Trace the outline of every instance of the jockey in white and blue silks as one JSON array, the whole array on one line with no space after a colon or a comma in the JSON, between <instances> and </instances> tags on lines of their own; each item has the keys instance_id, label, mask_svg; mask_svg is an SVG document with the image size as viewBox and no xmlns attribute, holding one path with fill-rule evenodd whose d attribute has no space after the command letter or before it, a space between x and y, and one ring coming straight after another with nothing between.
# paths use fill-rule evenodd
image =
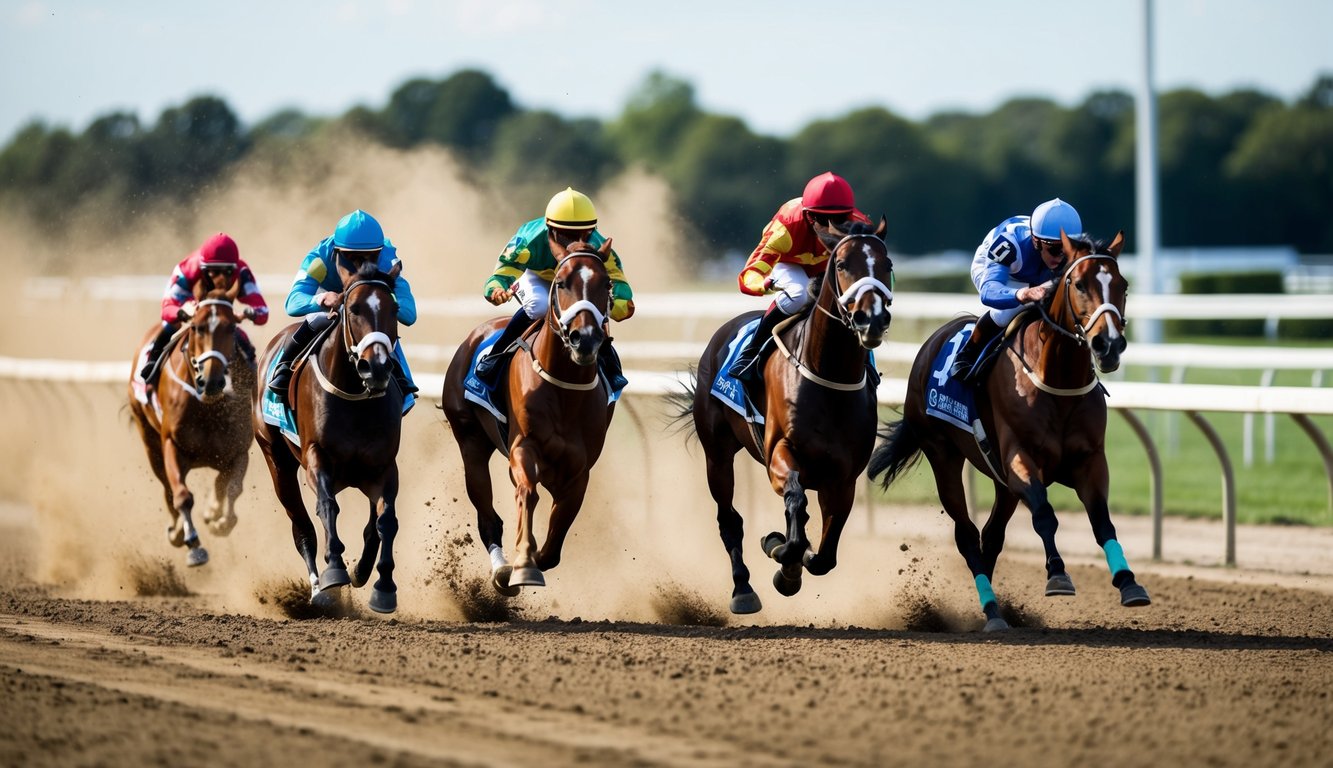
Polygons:
<instances>
[{"instance_id":1,"label":"jockey in white and blue silks","mask_svg":"<svg viewBox=\"0 0 1333 768\"><path fill-rule=\"evenodd\" d=\"M384 234L380 224L370 215L359 209L346 215L338 222L333 235L321 241L303 259L285 303L286 312L293 317L305 316L306 320L285 342L268 388L284 397L290 381L292 360L337 318L329 312L339 305L344 287L334 260L342 259L346 268L351 266L350 259L376 258L378 271L388 273L398 260L395 247ZM397 306L397 322L409 327L417 320L417 311L409 283L400 273L395 282L393 291ZM405 400L419 389L413 383L400 343L394 343L395 375Z\"/></svg>"},{"instance_id":2,"label":"jockey in white and blue silks","mask_svg":"<svg viewBox=\"0 0 1333 768\"><path fill-rule=\"evenodd\" d=\"M990 309L979 318L967 342L961 346L950 369L950 375L965 380L985 345L1017 315L1025 304L1043 299L1064 263L1061 232L1076 240L1083 237L1081 217L1071 205L1056 198L1040 204L1030 217L1021 215L1008 218L991 230L976 250L971 268L972 281L980 293L981 302Z\"/></svg>"}]
</instances>

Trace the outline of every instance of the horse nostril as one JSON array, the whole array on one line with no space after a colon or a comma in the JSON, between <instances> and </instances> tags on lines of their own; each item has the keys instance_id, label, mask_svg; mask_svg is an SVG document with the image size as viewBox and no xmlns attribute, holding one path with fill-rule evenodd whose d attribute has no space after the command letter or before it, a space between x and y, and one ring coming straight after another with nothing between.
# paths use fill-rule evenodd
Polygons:
<instances>
[{"instance_id":1,"label":"horse nostril","mask_svg":"<svg viewBox=\"0 0 1333 768\"><path fill-rule=\"evenodd\" d=\"M571 344L577 346L582 338L583 334L581 330L576 328L571 330L569 333L569 337Z\"/></svg>"},{"instance_id":2,"label":"horse nostril","mask_svg":"<svg viewBox=\"0 0 1333 768\"><path fill-rule=\"evenodd\" d=\"M1116 339L1116 350L1118 354L1123 353L1127 346L1127 340L1123 336Z\"/></svg>"},{"instance_id":3,"label":"horse nostril","mask_svg":"<svg viewBox=\"0 0 1333 768\"><path fill-rule=\"evenodd\" d=\"M1091 339L1090 346L1095 353L1099 355L1104 355L1107 350L1107 341L1101 336L1096 336Z\"/></svg>"},{"instance_id":4,"label":"horse nostril","mask_svg":"<svg viewBox=\"0 0 1333 768\"><path fill-rule=\"evenodd\" d=\"M859 309L852 313L852 321L855 326L860 327L864 327L868 325L870 321L870 317L868 313L863 310Z\"/></svg>"}]
</instances>

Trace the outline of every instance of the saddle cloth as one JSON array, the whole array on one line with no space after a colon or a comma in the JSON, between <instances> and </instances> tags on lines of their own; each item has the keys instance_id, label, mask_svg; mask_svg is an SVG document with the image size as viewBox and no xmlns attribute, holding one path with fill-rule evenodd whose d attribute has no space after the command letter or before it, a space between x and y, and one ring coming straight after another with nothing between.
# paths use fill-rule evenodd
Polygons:
<instances>
[{"instance_id":1,"label":"saddle cloth","mask_svg":"<svg viewBox=\"0 0 1333 768\"><path fill-rule=\"evenodd\" d=\"M977 419L974 390L949 376L949 370L953 363L957 351L968 339L974 324L970 323L963 327L939 349L931 366L931 373L926 382L926 412L929 416L943 420L970 434L975 434L973 424Z\"/></svg>"},{"instance_id":2,"label":"saddle cloth","mask_svg":"<svg viewBox=\"0 0 1333 768\"><path fill-rule=\"evenodd\" d=\"M507 415L492 401L491 392L475 373L478 361L492 348L504 329L497 329L484 338L474 351L464 381L464 399L480 406L492 414L502 424L507 424ZM608 399L608 404L616 402L620 398L621 391L612 391ZM610 391L610 384L598 369L606 390ZM506 368L512 361L512 357L502 363Z\"/></svg>"},{"instance_id":3,"label":"saddle cloth","mask_svg":"<svg viewBox=\"0 0 1333 768\"><path fill-rule=\"evenodd\" d=\"M710 394L714 397L746 419L760 424L764 423L763 414L754 409L749 408L742 383L727 373L739 353L753 336L761 318L756 318L739 328L729 343L726 354L710 385Z\"/></svg>"}]
</instances>

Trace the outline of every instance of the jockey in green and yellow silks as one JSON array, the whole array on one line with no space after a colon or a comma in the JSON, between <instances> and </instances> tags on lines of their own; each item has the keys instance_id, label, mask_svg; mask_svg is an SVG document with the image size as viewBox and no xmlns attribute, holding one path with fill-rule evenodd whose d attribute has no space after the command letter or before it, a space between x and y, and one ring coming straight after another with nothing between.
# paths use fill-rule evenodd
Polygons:
<instances>
[{"instance_id":1,"label":"jockey in green and yellow silks","mask_svg":"<svg viewBox=\"0 0 1333 768\"><path fill-rule=\"evenodd\" d=\"M551 242L558 235L565 241L580 240L597 249L608 240L597 228L597 215L591 200L580 192L568 188L552 197L547 206L545 216L527 222L511 237L499 257L494 273L485 283L482 294L497 307L515 296L522 305L509 322L501 336L477 365L476 377L494 389L503 354L533 323L545 315L549 307L549 290L557 265ZM633 292L624 274L620 256L613 249L605 264L612 283L612 305L609 312L611 319L617 321L628 319L634 312ZM618 391L625 383L614 352L609 344L602 347L602 368L612 383L612 391Z\"/></svg>"}]
</instances>

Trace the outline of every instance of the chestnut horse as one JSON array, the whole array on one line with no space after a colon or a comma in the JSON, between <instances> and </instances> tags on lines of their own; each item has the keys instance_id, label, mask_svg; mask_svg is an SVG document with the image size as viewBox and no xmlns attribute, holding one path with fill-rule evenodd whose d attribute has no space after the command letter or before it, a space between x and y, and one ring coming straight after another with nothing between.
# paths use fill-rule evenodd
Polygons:
<instances>
[{"instance_id":1,"label":"chestnut horse","mask_svg":"<svg viewBox=\"0 0 1333 768\"><path fill-rule=\"evenodd\" d=\"M255 376L248 359L233 365L238 320L233 306L242 284L237 276L226 289L205 290L203 281L195 285L195 311L163 353L157 387L140 402L133 375L128 389L131 415L140 433L153 471L163 488L165 501L173 520L166 533L172 546L188 546L187 565L198 566L208 562L208 553L201 544L192 516L194 498L185 481L189 471L198 466L217 470L213 502L202 517L212 532L225 537L236 524L235 503L242 491L248 463L250 436L247 415L254 394ZM151 342L162 327L156 323L141 340L139 350ZM135 372L141 363L136 355Z\"/></svg>"},{"instance_id":2,"label":"chestnut horse","mask_svg":"<svg viewBox=\"0 0 1333 768\"><path fill-rule=\"evenodd\" d=\"M491 399L508 416L505 427L490 411L465 398L465 383L478 347L505 323L501 317L476 326L459 347L448 368L442 392L442 406L463 458L467 494L476 511L480 538L491 557L493 587L504 596L517 596L520 586L545 586L543 573L559 565L563 543L583 503L591 470L601 454L614 409L607 383L600 377L597 364L601 346L611 342L607 330L613 288L605 266L612 243L608 239L598 251L583 242L552 243L558 260L545 319L527 331ZM517 510L516 548L512 566L504 559L503 522L494 509L489 460L497 449L508 456ZM545 540L539 550L532 527L540 483L553 496Z\"/></svg>"},{"instance_id":3,"label":"chestnut horse","mask_svg":"<svg viewBox=\"0 0 1333 768\"><path fill-rule=\"evenodd\" d=\"M380 614L397 610L393 545L398 526L395 503L399 480L396 459L399 446L404 395L392 380L393 352L398 335L394 286L402 265L397 262L389 273L379 273L374 260L365 260L353 271L338 263L343 286L337 319L293 372L286 401L294 406L299 445L289 442L279 427L266 423L258 406L253 413L254 435L267 462L278 497L291 521L294 543L305 563L314 602L328 603L334 590L348 584L363 586L376 565L380 574L372 589L369 607ZM369 499L369 520L363 532L364 550L351 575L343 558L345 547L337 532L338 505L335 494L347 488L356 488ZM317 513L324 525L327 546L322 573L316 567L318 538L301 496L298 471L303 467L315 487ZM270 340L261 368L265 387L273 357L297 326L292 324Z\"/></svg>"},{"instance_id":4,"label":"chestnut horse","mask_svg":"<svg viewBox=\"0 0 1333 768\"><path fill-rule=\"evenodd\" d=\"M954 539L973 576L989 631L1006 629L992 585L996 562L1003 546L1006 527L1020 500L1027 506L1044 547L1048 579L1046 595L1074 595L1074 587L1054 542L1058 522L1045 490L1055 481L1074 489L1086 509L1097 543L1102 547L1124 606L1149 605L1148 591L1134 582L1108 511L1109 473L1104 450L1107 408L1097 373L1117 370L1126 343L1124 310L1127 285L1116 260L1125 240L1120 232L1108 246L1061 237L1068 264L1046 303L1026 315L1029 322L1008 337L993 369L976 393L976 409L982 430L977 437L927 414L928 401L940 399L933 386L942 386L957 349L966 341L968 317L954 319L931 335L917 355L910 374L902 419L887 425L882 443L876 447L869 469L871 479L882 473L885 488L924 453L932 469L940 500L954 524ZM961 475L965 459L992 478L996 495L988 520L980 534L968 515ZM945 344L952 345L940 372L933 363Z\"/></svg>"},{"instance_id":5,"label":"chestnut horse","mask_svg":"<svg viewBox=\"0 0 1333 768\"><path fill-rule=\"evenodd\" d=\"M779 349L767 359L762 368L765 389L762 444L747 419L710 394L711 383L723 375L729 345L738 330L761 313L751 311L726 322L711 338L697 366L694 385L679 398L685 405L677 418L693 415L693 427L705 452L708 487L715 502L721 538L730 560L734 586L729 608L735 614L761 611L761 601L751 587L742 552L743 519L733 506L735 456L741 448L766 467L772 488L784 501L786 533L771 532L762 539L762 550L780 565L772 580L778 592L788 597L800 590L803 567L813 575L824 575L835 567L839 541L854 501L857 479L866 466L874 444L877 421L877 377L868 373L867 350L880 346L891 321L893 268L883 237L887 225L882 217L876 229L853 223L848 231L816 225L816 231L830 254L813 308L805 315L780 325L773 335ZM818 550L813 552L807 534L807 491L816 491L824 524Z\"/></svg>"}]
</instances>

